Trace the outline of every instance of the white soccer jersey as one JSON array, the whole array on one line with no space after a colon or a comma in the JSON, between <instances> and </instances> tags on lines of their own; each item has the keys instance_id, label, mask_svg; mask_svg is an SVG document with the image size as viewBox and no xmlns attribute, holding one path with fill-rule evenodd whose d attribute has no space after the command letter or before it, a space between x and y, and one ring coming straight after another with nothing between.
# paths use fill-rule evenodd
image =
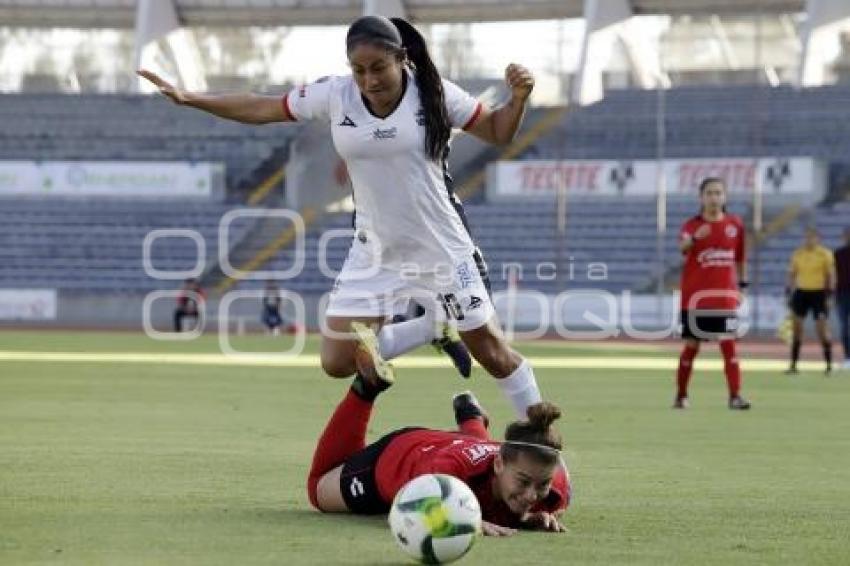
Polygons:
<instances>
[{"instance_id":1,"label":"white soccer jersey","mask_svg":"<svg viewBox=\"0 0 850 566\"><path fill-rule=\"evenodd\" d=\"M397 108L386 118L375 117L367 108L352 75L328 77L287 93L283 101L289 114L297 120L321 120L329 123L335 148L346 164L353 185L357 232L373 244L373 253L380 254L381 267L393 270L409 270L412 263L424 273L452 264L453 258L468 257L473 251L473 243L451 201L444 177L443 164L429 159L425 152L425 130L417 85L413 76L408 72L406 90ZM443 80L446 105L451 124L458 128L469 127L481 111L481 103L451 82Z\"/></svg>"}]
</instances>

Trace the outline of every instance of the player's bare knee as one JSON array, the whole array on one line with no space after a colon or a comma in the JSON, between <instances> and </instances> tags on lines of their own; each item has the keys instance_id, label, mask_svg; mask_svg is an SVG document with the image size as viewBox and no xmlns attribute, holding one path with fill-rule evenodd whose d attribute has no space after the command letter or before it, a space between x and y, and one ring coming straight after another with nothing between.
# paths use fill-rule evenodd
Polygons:
<instances>
[{"instance_id":1,"label":"player's bare knee","mask_svg":"<svg viewBox=\"0 0 850 566\"><path fill-rule=\"evenodd\" d=\"M321 356L321 365L324 372L329 376L333 378L343 378L350 377L355 371L353 360L342 359L338 356L327 355L323 352Z\"/></svg>"},{"instance_id":2,"label":"player's bare knee","mask_svg":"<svg viewBox=\"0 0 850 566\"><path fill-rule=\"evenodd\" d=\"M348 509L339 487L339 484L342 466L340 466L325 474L318 480L316 488L316 508L323 513L336 513L347 512Z\"/></svg>"}]
</instances>

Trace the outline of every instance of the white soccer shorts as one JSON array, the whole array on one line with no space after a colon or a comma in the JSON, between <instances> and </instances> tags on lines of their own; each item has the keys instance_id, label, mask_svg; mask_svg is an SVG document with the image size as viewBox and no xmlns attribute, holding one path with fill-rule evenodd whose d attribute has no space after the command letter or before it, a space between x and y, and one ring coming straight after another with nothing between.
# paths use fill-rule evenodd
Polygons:
<instances>
[{"instance_id":1,"label":"white soccer shorts","mask_svg":"<svg viewBox=\"0 0 850 566\"><path fill-rule=\"evenodd\" d=\"M431 273L420 273L391 270L372 265L370 256L356 244L352 248L336 280L328 302L326 317L390 317L412 299L434 314L436 319L453 321L460 331L474 330L488 323L495 311L473 253L457 258Z\"/></svg>"}]
</instances>

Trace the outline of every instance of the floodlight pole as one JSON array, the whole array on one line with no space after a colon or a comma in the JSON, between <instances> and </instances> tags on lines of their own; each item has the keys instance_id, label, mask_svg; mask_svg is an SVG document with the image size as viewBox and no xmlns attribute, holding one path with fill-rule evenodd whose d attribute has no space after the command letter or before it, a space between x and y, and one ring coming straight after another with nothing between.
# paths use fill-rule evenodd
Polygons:
<instances>
[{"instance_id":1,"label":"floodlight pole","mask_svg":"<svg viewBox=\"0 0 850 566\"><path fill-rule=\"evenodd\" d=\"M659 67L660 71L656 89L656 124L657 148L656 185L656 274L657 320L663 323L666 266L665 257L665 242L667 227L667 197L665 167L666 149L666 82L664 78L661 62L661 50L659 46Z\"/></svg>"},{"instance_id":2,"label":"floodlight pole","mask_svg":"<svg viewBox=\"0 0 850 566\"><path fill-rule=\"evenodd\" d=\"M753 298L752 305L752 319L754 332L759 333L760 317L760 306L761 276L760 253L763 225L763 181L764 173L759 171L757 166L753 194L753 242L751 247L753 254L753 265L751 297ZM762 134L763 122L761 113L766 106L761 94L764 87L759 82L756 86L757 90L758 109L755 118L756 122L755 137L756 156L759 157L762 149ZM756 24L755 53L757 70L762 68L762 13L760 9L757 17Z\"/></svg>"}]
</instances>

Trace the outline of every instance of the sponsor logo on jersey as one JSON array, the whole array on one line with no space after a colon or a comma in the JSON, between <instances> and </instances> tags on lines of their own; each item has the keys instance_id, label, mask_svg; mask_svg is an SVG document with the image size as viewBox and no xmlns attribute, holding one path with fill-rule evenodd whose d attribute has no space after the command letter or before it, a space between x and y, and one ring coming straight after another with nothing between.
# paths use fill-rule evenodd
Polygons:
<instances>
[{"instance_id":1,"label":"sponsor logo on jersey","mask_svg":"<svg viewBox=\"0 0 850 566\"><path fill-rule=\"evenodd\" d=\"M345 115L343 120L338 125L338 126L345 127L356 127L356 125L351 118L347 115Z\"/></svg>"},{"instance_id":2,"label":"sponsor logo on jersey","mask_svg":"<svg viewBox=\"0 0 850 566\"><path fill-rule=\"evenodd\" d=\"M476 296L471 296L470 298L470 302L468 307L467 310L473 310L478 308L483 304L483 300L480 298Z\"/></svg>"},{"instance_id":3,"label":"sponsor logo on jersey","mask_svg":"<svg viewBox=\"0 0 850 566\"><path fill-rule=\"evenodd\" d=\"M376 128L373 133L373 138L376 140L388 139L392 139L396 138L397 130L396 126L391 128L385 129Z\"/></svg>"},{"instance_id":4,"label":"sponsor logo on jersey","mask_svg":"<svg viewBox=\"0 0 850 566\"><path fill-rule=\"evenodd\" d=\"M731 238L735 238L738 234L738 230L736 226L730 224L725 226L725 233L727 237Z\"/></svg>"},{"instance_id":5,"label":"sponsor logo on jersey","mask_svg":"<svg viewBox=\"0 0 850 566\"><path fill-rule=\"evenodd\" d=\"M702 267L725 267L733 265L735 255L734 250L712 248L708 248L699 253L697 260Z\"/></svg>"},{"instance_id":6,"label":"sponsor logo on jersey","mask_svg":"<svg viewBox=\"0 0 850 566\"><path fill-rule=\"evenodd\" d=\"M424 109L420 108L416 113L416 119L417 125L421 126L425 126L426 124L425 112Z\"/></svg>"},{"instance_id":7,"label":"sponsor logo on jersey","mask_svg":"<svg viewBox=\"0 0 850 566\"><path fill-rule=\"evenodd\" d=\"M499 452L500 447L496 444L477 444L463 449L463 453L473 465L477 464L484 460L491 455Z\"/></svg>"}]
</instances>

